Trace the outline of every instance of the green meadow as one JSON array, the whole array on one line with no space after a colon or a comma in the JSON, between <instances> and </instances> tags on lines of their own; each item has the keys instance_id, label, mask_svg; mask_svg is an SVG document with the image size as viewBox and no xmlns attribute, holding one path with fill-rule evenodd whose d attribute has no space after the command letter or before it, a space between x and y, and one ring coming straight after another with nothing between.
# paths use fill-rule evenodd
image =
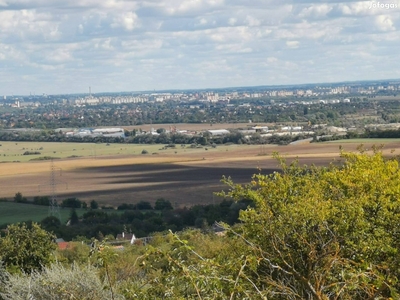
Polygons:
<instances>
[{"instance_id":1,"label":"green meadow","mask_svg":"<svg viewBox=\"0 0 400 300\"><path fill-rule=\"evenodd\" d=\"M48 216L49 216L49 207L47 206L20 203L8 202L0 202L0 225L13 223L30 221L39 222ZM60 208L60 215L63 222L66 222L69 218L71 212L71 208ZM88 210L84 209L76 209L78 216L82 216Z\"/></svg>"},{"instance_id":2,"label":"green meadow","mask_svg":"<svg viewBox=\"0 0 400 300\"><path fill-rule=\"evenodd\" d=\"M9 202L0 202L0 226L7 224L14 224L14 223L31 221L38 222L49 216L49 206L37 205L22 203ZM61 220L64 224L69 220L72 208L64 208L60 207L59 209ZM100 211L105 212L109 214L120 214L124 212L120 210L110 209L100 209L95 211ZM75 210L79 218L85 213L91 210L89 209L77 208Z\"/></svg>"}]
</instances>

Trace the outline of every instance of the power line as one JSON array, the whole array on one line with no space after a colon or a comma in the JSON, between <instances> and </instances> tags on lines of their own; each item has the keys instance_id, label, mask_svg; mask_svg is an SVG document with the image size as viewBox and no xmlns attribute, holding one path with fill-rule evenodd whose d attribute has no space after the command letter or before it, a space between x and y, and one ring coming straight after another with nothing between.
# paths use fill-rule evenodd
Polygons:
<instances>
[{"instance_id":1,"label":"power line","mask_svg":"<svg viewBox=\"0 0 400 300\"><path fill-rule=\"evenodd\" d=\"M68 189L68 184L65 182L58 180L56 180L56 172L59 171L59 176L62 176L62 169L58 167L55 166L52 158L51 163L50 182L48 183L49 184L39 185L39 192L41 189L41 187L50 186L51 190L51 197L49 203L49 216L53 216L57 217L62 223L57 197L57 185L61 184L65 185L66 189Z\"/></svg>"}]
</instances>

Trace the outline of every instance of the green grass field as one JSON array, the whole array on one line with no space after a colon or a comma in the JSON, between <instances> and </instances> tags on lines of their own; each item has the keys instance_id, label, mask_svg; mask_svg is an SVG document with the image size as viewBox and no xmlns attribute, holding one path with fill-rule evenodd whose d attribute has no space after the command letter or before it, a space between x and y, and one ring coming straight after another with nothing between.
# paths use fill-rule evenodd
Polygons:
<instances>
[{"instance_id":1,"label":"green grass field","mask_svg":"<svg viewBox=\"0 0 400 300\"><path fill-rule=\"evenodd\" d=\"M28 204L9 202L0 202L0 225L21 222L30 221L39 222L48 216L49 216L49 206L43 206ZM71 210L70 208L60 208L60 215L63 223L65 223L69 218ZM82 216L88 210L82 209L76 209L78 216Z\"/></svg>"}]
</instances>

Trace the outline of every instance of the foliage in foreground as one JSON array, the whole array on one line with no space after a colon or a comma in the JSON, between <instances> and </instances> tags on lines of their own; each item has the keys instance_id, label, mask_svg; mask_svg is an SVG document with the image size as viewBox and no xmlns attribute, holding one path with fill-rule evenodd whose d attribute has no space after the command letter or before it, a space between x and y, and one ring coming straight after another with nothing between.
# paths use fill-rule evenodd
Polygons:
<instances>
[{"instance_id":1,"label":"foliage in foreground","mask_svg":"<svg viewBox=\"0 0 400 300\"><path fill-rule=\"evenodd\" d=\"M109 291L104 289L102 284L97 274L97 270L92 267L80 267L76 265L66 268L59 264L55 264L44 269L43 272L34 272L29 275L27 274L10 276L3 288L4 292L0 294L4 300L13 300L36 299L48 300L57 299L64 300L70 299L93 300L106 300L111 299Z\"/></svg>"},{"instance_id":2,"label":"foliage in foreground","mask_svg":"<svg viewBox=\"0 0 400 300\"><path fill-rule=\"evenodd\" d=\"M17 272L24 272L29 273L35 270L39 270L52 262L52 252L56 249L56 245L54 242L54 236L41 228L37 223L32 223L32 225L28 226L24 223L20 224L18 223L7 227L5 236L0 238L0 259L8 269Z\"/></svg>"},{"instance_id":3,"label":"foliage in foreground","mask_svg":"<svg viewBox=\"0 0 400 300\"><path fill-rule=\"evenodd\" d=\"M327 168L301 167L296 162L288 164L278 156L283 172L266 175L254 175L248 186L236 185L229 179L224 180L231 188L224 196L252 200L254 205L240 212L241 223L227 229L227 235L221 237L195 230L154 237L150 246L144 247L133 246L116 255L110 253L111 249L99 247L95 265L102 285L107 287L112 297L130 299L269 299L284 300L316 299L320 300L335 299L399 299L400 257L399 253L400 245L400 169L397 161L385 159L380 151L375 151L372 155L365 153L342 153L344 163L339 166L333 164ZM37 273L20 277L11 274L6 286L7 292L20 289L20 280L42 278L56 265ZM42 289L47 288L43 281L37 280ZM74 266L70 272L80 272Z\"/></svg>"},{"instance_id":4,"label":"foliage in foreground","mask_svg":"<svg viewBox=\"0 0 400 300\"><path fill-rule=\"evenodd\" d=\"M283 172L269 175L255 175L251 183L245 187L236 185L227 180L232 190L227 194L236 198L248 197L253 200L256 206L241 213L240 220L244 223L234 234L247 243L258 263L256 272L250 272L262 294L269 298L278 299L372 299L399 298L400 259L398 251L400 240L400 230L398 226L400 219L400 172L397 160L386 160L380 151L368 156L362 150L360 154L348 153L340 154L345 161L341 167L332 164L329 168L301 167L294 163L287 165L280 157Z\"/></svg>"},{"instance_id":5,"label":"foliage in foreground","mask_svg":"<svg viewBox=\"0 0 400 300\"><path fill-rule=\"evenodd\" d=\"M400 231L398 226L400 219L400 172L397 160L387 160L377 150L373 155L342 153L344 164L340 166L332 164L329 168L301 167L295 162L288 165L278 156L284 172L267 175L255 175L249 185L242 186L226 180L231 189L224 195L240 199L251 199L256 205L240 213L242 224L230 229L219 252L213 252L213 256L208 256L206 251L199 252L183 239L177 245L166 251L148 257L146 262L163 274L152 283L145 294L159 297L166 292L174 298L197 299L308 299L399 299L400 259L399 255Z\"/></svg>"}]
</instances>

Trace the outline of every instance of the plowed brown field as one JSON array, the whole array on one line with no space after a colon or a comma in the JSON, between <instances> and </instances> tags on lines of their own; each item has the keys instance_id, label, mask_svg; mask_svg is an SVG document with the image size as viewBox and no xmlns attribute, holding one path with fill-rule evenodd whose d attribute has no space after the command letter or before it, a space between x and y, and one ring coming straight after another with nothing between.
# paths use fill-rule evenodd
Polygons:
<instances>
[{"instance_id":1,"label":"plowed brown field","mask_svg":"<svg viewBox=\"0 0 400 300\"><path fill-rule=\"evenodd\" d=\"M276 161L272 158L271 154L276 151L290 160L297 157L301 164L327 165L331 161L339 159L339 143L321 143L319 144L303 144L284 146L221 146L216 149L196 149L192 151L174 153L173 151L155 155L126 155L76 158L58 160L54 161L55 171L55 191L59 199L74 197L88 201L95 199L100 203L116 205L123 203L135 203L142 200L152 202L161 197L171 201L176 206L190 205L198 203L210 203L218 200L212 193L226 188L220 181L223 175L230 176L237 183L245 183L250 181L252 175L261 169L261 173L269 173L279 169ZM0 197L6 197L11 198L18 192L29 198L40 195L48 195L52 194L51 177L51 163L46 161L34 162L6 163L0 164ZM384 152L389 154L392 149L397 149L394 154L400 152L400 142L387 143ZM343 143L344 151L355 151L359 143ZM372 144L366 144L366 148L371 148Z\"/></svg>"}]
</instances>

